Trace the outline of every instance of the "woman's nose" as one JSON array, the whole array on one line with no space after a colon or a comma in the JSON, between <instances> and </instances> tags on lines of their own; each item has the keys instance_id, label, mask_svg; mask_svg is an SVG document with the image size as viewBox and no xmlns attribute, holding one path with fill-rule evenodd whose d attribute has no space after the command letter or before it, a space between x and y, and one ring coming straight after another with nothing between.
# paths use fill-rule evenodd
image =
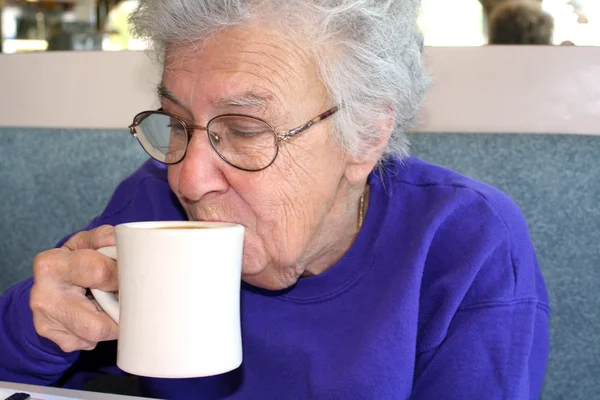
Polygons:
<instances>
[{"instance_id":1,"label":"woman's nose","mask_svg":"<svg viewBox=\"0 0 600 400\"><path fill-rule=\"evenodd\" d=\"M212 147L208 139L206 131L198 131L194 132L187 149L186 155L179 165L179 173L176 179L176 187L173 188L178 194L193 202L198 201L208 194L213 193L217 194L226 192L229 186L222 169L226 167L226 163L221 159Z\"/></svg>"}]
</instances>

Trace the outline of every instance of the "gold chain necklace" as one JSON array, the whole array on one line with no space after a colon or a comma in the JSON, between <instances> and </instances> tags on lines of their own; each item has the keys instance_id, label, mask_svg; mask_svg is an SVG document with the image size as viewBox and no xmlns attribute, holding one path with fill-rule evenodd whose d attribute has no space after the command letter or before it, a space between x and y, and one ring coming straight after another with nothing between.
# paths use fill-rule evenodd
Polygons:
<instances>
[{"instance_id":1,"label":"gold chain necklace","mask_svg":"<svg viewBox=\"0 0 600 400\"><path fill-rule=\"evenodd\" d=\"M358 225L358 229L360 230L362 226L364 220L364 216L365 210L364 211L365 197L368 186L366 186L364 191L359 200L359 208ZM305 278L313 275L307 271L306 271L299 277L304 278Z\"/></svg>"},{"instance_id":2,"label":"gold chain necklace","mask_svg":"<svg viewBox=\"0 0 600 400\"><path fill-rule=\"evenodd\" d=\"M364 219L364 204L366 188L365 189L365 190L361 196L359 202L359 210L358 227L359 231L361 229Z\"/></svg>"}]
</instances>

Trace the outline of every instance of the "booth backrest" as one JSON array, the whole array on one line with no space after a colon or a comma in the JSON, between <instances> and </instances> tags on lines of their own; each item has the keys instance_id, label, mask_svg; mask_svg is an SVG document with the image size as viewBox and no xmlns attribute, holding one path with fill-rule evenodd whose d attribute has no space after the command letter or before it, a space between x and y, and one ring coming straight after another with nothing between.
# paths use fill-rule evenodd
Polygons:
<instances>
[{"instance_id":1,"label":"booth backrest","mask_svg":"<svg viewBox=\"0 0 600 400\"><path fill-rule=\"evenodd\" d=\"M600 136L525 134L484 134L421 133L411 135L413 154L426 160L451 168L500 188L512 197L524 212L548 287L551 300L551 352L543 394L544 399L588 400L600 397L600 314L597 297L600 289ZM13 284L31 274L32 260L37 253L51 247L65 235L82 227L102 211L117 184L148 157L126 130L75 130L0 128L0 228L3 236L0 242L0 293Z\"/></svg>"}]
</instances>

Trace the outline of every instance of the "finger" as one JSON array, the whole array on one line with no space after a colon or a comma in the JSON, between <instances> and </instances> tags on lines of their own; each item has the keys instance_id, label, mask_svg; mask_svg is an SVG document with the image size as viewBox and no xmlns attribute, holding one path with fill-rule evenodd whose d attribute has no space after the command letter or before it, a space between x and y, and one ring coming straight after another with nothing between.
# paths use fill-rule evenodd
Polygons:
<instances>
[{"instance_id":1,"label":"finger","mask_svg":"<svg viewBox=\"0 0 600 400\"><path fill-rule=\"evenodd\" d=\"M34 258L33 265L33 274L34 282L36 283L47 280L55 280L56 277L62 275L62 266L67 264L71 251L62 248L60 249L51 249L40 253Z\"/></svg>"},{"instance_id":2,"label":"finger","mask_svg":"<svg viewBox=\"0 0 600 400\"><path fill-rule=\"evenodd\" d=\"M78 302L70 304L68 308L64 308L57 314L56 319L61 325L75 336L89 343L97 343L103 341L118 339L118 326L107 314L102 311L97 310L93 303L88 300L84 295L80 295L82 299Z\"/></svg>"},{"instance_id":3,"label":"finger","mask_svg":"<svg viewBox=\"0 0 600 400\"><path fill-rule=\"evenodd\" d=\"M76 286L80 288L98 288L105 291L116 291L118 284L118 271L115 261L94 250L86 250L70 251L66 249L52 249L39 254L35 259L33 269L34 282L38 283L45 282L50 282L58 290L57 284L66 284Z\"/></svg>"},{"instance_id":4,"label":"finger","mask_svg":"<svg viewBox=\"0 0 600 400\"><path fill-rule=\"evenodd\" d=\"M103 247L115 245L114 231L114 227L109 225L104 225L88 231L82 231L72 236L63 246L68 249L73 251L83 249L97 249Z\"/></svg>"},{"instance_id":5,"label":"finger","mask_svg":"<svg viewBox=\"0 0 600 400\"><path fill-rule=\"evenodd\" d=\"M46 338L50 340L60 347L61 350L67 353L79 350L91 350L95 348L97 344L80 338L74 335L59 324L39 313L34 313L33 318L34 326L39 336Z\"/></svg>"},{"instance_id":6,"label":"finger","mask_svg":"<svg viewBox=\"0 0 600 400\"><path fill-rule=\"evenodd\" d=\"M51 340L59 346L63 352L68 353L75 351L82 350L87 350L85 351L93 350L97 345L97 343L90 342L79 338L73 335L72 333L55 330L51 335L51 337L46 337Z\"/></svg>"},{"instance_id":7,"label":"finger","mask_svg":"<svg viewBox=\"0 0 600 400\"><path fill-rule=\"evenodd\" d=\"M118 270L116 261L109 258L94 250L78 250L80 251L71 252L66 263L62 265L61 272L62 282L84 288L96 288L105 291L114 291L118 290Z\"/></svg>"},{"instance_id":8,"label":"finger","mask_svg":"<svg viewBox=\"0 0 600 400\"><path fill-rule=\"evenodd\" d=\"M30 300L30 305L33 315L33 322L36 330L40 335L56 342L63 349L93 349L95 344L101 341L117 339L118 333L118 325L105 313L97 309L95 305L81 292L64 292L60 293L42 292L32 289ZM69 335L76 339L67 340Z\"/></svg>"}]
</instances>

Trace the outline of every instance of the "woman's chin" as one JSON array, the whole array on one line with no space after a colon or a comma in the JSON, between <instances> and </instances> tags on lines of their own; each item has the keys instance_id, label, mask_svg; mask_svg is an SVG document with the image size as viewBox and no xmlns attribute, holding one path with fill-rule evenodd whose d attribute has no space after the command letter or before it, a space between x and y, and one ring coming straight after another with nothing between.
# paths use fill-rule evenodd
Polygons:
<instances>
[{"instance_id":1,"label":"woman's chin","mask_svg":"<svg viewBox=\"0 0 600 400\"><path fill-rule=\"evenodd\" d=\"M278 272L274 269L257 263L249 263L244 260L242 270L242 280L251 285L260 288L275 291L282 290L288 288L296 283L297 277L287 276L283 276L287 274L276 273Z\"/></svg>"},{"instance_id":2,"label":"woman's chin","mask_svg":"<svg viewBox=\"0 0 600 400\"><path fill-rule=\"evenodd\" d=\"M250 235L246 235L244 242L244 247L242 259L242 276L255 276L265 271L267 267L266 258L260 248L256 246L254 238Z\"/></svg>"},{"instance_id":3,"label":"woman's chin","mask_svg":"<svg viewBox=\"0 0 600 400\"><path fill-rule=\"evenodd\" d=\"M245 237L243 258L242 259L242 280L251 285L259 288L276 291L288 288L296 283L299 277L293 268L286 268L282 265L286 265L285 260L278 260L275 262L268 254L259 237L252 232L248 232Z\"/></svg>"},{"instance_id":4,"label":"woman's chin","mask_svg":"<svg viewBox=\"0 0 600 400\"><path fill-rule=\"evenodd\" d=\"M266 274L246 275L242 274L242 280L246 283L255 287L271 291L278 291L286 289L293 285L296 282L283 282L272 275L265 273Z\"/></svg>"},{"instance_id":5,"label":"woman's chin","mask_svg":"<svg viewBox=\"0 0 600 400\"><path fill-rule=\"evenodd\" d=\"M261 275L265 270L265 268L261 266L251 266L253 265L248 266L247 263L243 263L242 266L242 277L245 281L248 278L256 277Z\"/></svg>"}]
</instances>

